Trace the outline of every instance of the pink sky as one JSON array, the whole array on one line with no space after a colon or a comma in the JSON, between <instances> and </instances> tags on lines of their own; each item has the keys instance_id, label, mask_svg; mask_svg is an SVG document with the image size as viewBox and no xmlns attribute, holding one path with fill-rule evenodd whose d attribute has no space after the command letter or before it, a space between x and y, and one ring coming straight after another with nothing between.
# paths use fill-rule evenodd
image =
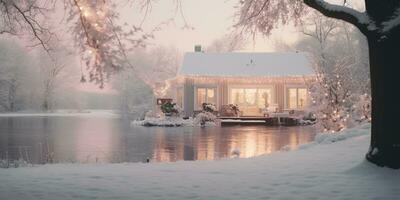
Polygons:
<instances>
[{"instance_id":1,"label":"pink sky","mask_svg":"<svg viewBox=\"0 0 400 200\"><path fill-rule=\"evenodd\" d=\"M143 24L143 28L148 31L168 19L172 18L175 20L167 26L165 26L155 34L155 39L151 42L155 46L159 45L176 47L182 52L189 52L193 51L193 47L198 44L205 46L209 45L212 41L230 33L234 24L234 15L236 11L234 7L238 1L234 0L181 0L184 16L188 24L194 28L193 30L189 29L182 29L184 22L182 17L175 10L175 0L163 0L161 1L156 1L153 5L151 13L147 16ZM302 36L295 27L290 26L288 27L282 27L274 31L272 35L268 38L262 37L258 37L254 43L250 39L244 51L261 52L265 52L274 51L274 43L278 40L290 44L294 43ZM137 25L143 20L143 13L137 8L124 5L121 9L121 20ZM114 93L109 87L102 90L90 83L85 85L80 84L79 89L86 91L104 93ZM362 0L349 0L351 4L362 8ZM328 2L338 3L343 2L342 0L332 0Z\"/></svg>"},{"instance_id":2,"label":"pink sky","mask_svg":"<svg viewBox=\"0 0 400 200\"><path fill-rule=\"evenodd\" d=\"M220 38L230 33L234 24L234 15L237 10L233 7L237 4L238 0L181 0L184 16L188 24L195 29L182 29L184 23L180 13L175 12L176 0L163 0L154 2L151 12L144 21L143 28L148 31L163 22L171 18L175 19L155 34L155 39L151 42L153 47L159 45L176 47L182 52L189 52L193 51L193 47L198 44L206 46L213 42L213 40ZM294 43L301 35L295 27L290 26L288 27L282 27L274 31L272 35L268 38L258 37L254 43L250 39L244 51L259 52L265 52L274 51L274 45L275 41L282 41L289 44ZM138 25L142 21L144 13L139 11L139 8L125 5L120 8L121 20L130 24ZM97 85L90 83L81 84L77 80L76 89L83 91L101 93L114 93L109 83L104 90L99 89ZM361 0L347 1L359 7L362 7ZM59 27L65 33L64 37L69 37L65 31L65 27ZM342 0L333 0L329 2L342 2ZM77 65L73 63L70 65ZM56 15L63 13L61 12ZM72 43L67 44L72 45Z\"/></svg>"},{"instance_id":3,"label":"pink sky","mask_svg":"<svg viewBox=\"0 0 400 200\"><path fill-rule=\"evenodd\" d=\"M236 10L233 6L237 5L238 0L181 0L182 4L184 16L188 24L194 27L194 30L180 29L184 24L183 20L179 13L175 13L175 0L163 0L155 2L151 13L147 18L144 24L144 28L149 30L167 19L176 16L174 22L157 33L154 43L157 45L176 46L183 52L193 51L194 45L199 44L205 46L209 44L215 39L220 38L227 34L231 31L234 24L234 17ZM274 40L281 40L290 44L296 41L301 35L295 27L281 27L273 32L269 38L258 37L255 44L250 40L245 50L250 51L262 52L267 51L274 51ZM132 23L139 24L143 18L143 14L137 9L126 6L121 13L123 20ZM362 4L363 0L348 0L347 2L356 7L363 8ZM342 3L344 0L328 0L329 2L338 3Z\"/></svg>"}]
</instances>

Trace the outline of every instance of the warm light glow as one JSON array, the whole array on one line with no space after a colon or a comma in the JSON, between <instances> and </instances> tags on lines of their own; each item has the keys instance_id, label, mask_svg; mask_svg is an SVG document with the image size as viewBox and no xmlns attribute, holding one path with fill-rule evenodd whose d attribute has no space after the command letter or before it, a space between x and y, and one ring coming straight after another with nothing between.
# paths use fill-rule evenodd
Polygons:
<instances>
[{"instance_id":1,"label":"warm light glow","mask_svg":"<svg viewBox=\"0 0 400 200\"><path fill-rule=\"evenodd\" d=\"M308 100L307 89L303 88L289 88L288 91L288 108L293 109L302 109L308 106ZM312 102L315 103L315 101Z\"/></svg>"},{"instance_id":2,"label":"warm light glow","mask_svg":"<svg viewBox=\"0 0 400 200\"><path fill-rule=\"evenodd\" d=\"M216 93L216 89L214 88L197 88L196 95L196 108L200 110L202 109L202 104L205 103L210 103L216 105L217 105L217 101L215 93Z\"/></svg>"},{"instance_id":3,"label":"warm light glow","mask_svg":"<svg viewBox=\"0 0 400 200\"><path fill-rule=\"evenodd\" d=\"M229 92L230 94L230 103L233 104L237 104L240 108L240 109L243 113L243 115L249 115L254 116L261 115L261 109L267 108L273 104L272 99L272 90L268 88L231 88Z\"/></svg>"},{"instance_id":4,"label":"warm light glow","mask_svg":"<svg viewBox=\"0 0 400 200\"><path fill-rule=\"evenodd\" d=\"M175 79L173 81L179 84L183 84L186 80L190 80L194 82L196 84L213 84L222 82L240 84L276 84L280 83L285 84L285 83L296 84L303 84L310 81L315 81L316 77L314 76L302 76L280 77L233 77L205 76L187 75L185 76L179 76Z\"/></svg>"}]
</instances>

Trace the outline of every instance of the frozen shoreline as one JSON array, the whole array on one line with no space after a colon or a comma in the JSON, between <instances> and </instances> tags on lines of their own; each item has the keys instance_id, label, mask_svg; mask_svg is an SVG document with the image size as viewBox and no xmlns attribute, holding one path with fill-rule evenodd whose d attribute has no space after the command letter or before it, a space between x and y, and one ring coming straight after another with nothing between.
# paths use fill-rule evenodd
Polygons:
<instances>
[{"instance_id":1,"label":"frozen shoreline","mask_svg":"<svg viewBox=\"0 0 400 200\"><path fill-rule=\"evenodd\" d=\"M0 113L0 117L86 117L109 117L116 118L120 117L119 113L117 111L113 110L56 110L47 112L29 111L24 111L8 113Z\"/></svg>"},{"instance_id":2,"label":"frozen shoreline","mask_svg":"<svg viewBox=\"0 0 400 200\"><path fill-rule=\"evenodd\" d=\"M141 163L117 164L61 164L11 169L0 169L0 199L16 200L21 199L41 199L45 200L62 199L172 199L176 200L185 199L312 199L328 200L333 199L384 199L396 199L400 194L400 171L378 167L365 161L364 156L367 151L370 138L370 126L365 126L355 129L347 130L342 136L322 134L314 143L302 146L297 150L287 152L283 151L264 156L247 159L233 159L217 161L203 161L147 164Z\"/></svg>"},{"instance_id":3,"label":"frozen shoreline","mask_svg":"<svg viewBox=\"0 0 400 200\"><path fill-rule=\"evenodd\" d=\"M191 119L183 119L179 117L175 117L159 118L150 117L143 120L135 120L131 122L131 126L135 126L154 127L189 127L200 126L200 124L196 123L195 119L189 118ZM205 126L211 127L213 126L217 126L217 124L213 122L206 122Z\"/></svg>"}]
</instances>

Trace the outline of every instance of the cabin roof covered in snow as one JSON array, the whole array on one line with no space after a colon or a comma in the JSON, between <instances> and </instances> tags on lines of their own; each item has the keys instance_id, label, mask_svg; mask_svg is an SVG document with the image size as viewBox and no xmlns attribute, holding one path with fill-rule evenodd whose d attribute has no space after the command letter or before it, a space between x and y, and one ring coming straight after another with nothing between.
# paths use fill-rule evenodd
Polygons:
<instances>
[{"instance_id":1,"label":"cabin roof covered in snow","mask_svg":"<svg viewBox=\"0 0 400 200\"><path fill-rule=\"evenodd\" d=\"M247 76L252 77L278 77L301 76L314 75L310 61L305 53L246 53L242 52L228 53L214 53L192 52L190 53L186 53L184 59L182 67L180 68L179 75L196 76L215 76L238 77L243 77Z\"/></svg>"}]
</instances>

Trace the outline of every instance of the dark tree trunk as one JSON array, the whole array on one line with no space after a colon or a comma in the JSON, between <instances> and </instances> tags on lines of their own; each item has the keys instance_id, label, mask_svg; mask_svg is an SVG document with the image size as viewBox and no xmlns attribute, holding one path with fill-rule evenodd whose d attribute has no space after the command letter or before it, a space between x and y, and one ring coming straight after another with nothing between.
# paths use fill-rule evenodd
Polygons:
<instances>
[{"instance_id":1,"label":"dark tree trunk","mask_svg":"<svg viewBox=\"0 0 400 200\"><path fill-rule=\"evenodd\" d=\"M8 95L9 107L9 111L13 112L16 111L15 104L17 88L17 81L15 79L11 79L9 87Z\"/></svg>"},{"instance_id":2,"label":"dark tree trunk","mask_svg":"<svg viewBox=\"0 0 400 200\"><path fill-rule=\"evenodd\" d=\"M400 168L400 99L398 99L398 88L400 77L398 77L400 70L400 25L396 25L388 31L385 22L399 16L398 11L400 7L400 0L365 0L366 13L371 23L364 24L356 17L359 15L364 15L364 13L353 14L350 12L346 12L340 9L328 9L322 1L314 0L302 0L309 6L317 10L328 17L343 20L356 26L367 37L369 45L372 103L372 130L371 145L366 157L366 159L380 166L385 166L393 168ZM353 10L353 13L357 13L358 11Z\"/></svg>"},{"instance_id":3,"label":"dark tree trunk","mask_svg":"<svg viewBox=\"0 0 400 200\"><path fill-rule=\"evenodd\" d=\"M42 109L45 111L48 111L49 109L49 104L47 98L46 98L43 103L42 105Z\"/></svg>"},{"instance_id":4,"label":"dark tree trunk","mask_svg":"<svg viewBox=\"0 0 400 200\"><path fill-rule=\"evenodd\" d=\"M381 166L386 166L392 168L400 168L400 106L399 83L400 79L399 75L400 69L400 28L396 28L385 35L372 34L367 36L369 45L371 78L372 102L372 131L370 149L366 156L367 160Z\"/></svg>"}]
</instances>

